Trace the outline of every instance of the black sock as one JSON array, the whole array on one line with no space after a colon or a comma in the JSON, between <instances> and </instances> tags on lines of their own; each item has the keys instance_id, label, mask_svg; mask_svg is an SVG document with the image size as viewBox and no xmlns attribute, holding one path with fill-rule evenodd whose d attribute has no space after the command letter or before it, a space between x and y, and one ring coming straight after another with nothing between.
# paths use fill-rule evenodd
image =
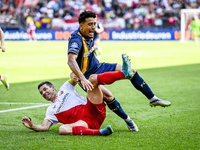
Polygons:
<instances>
[{"instance_id":1,"label":"black sock","mask_svg":"<svg viewBox=\"0 0 200 150\"><path fill-rule=\"evenodd\" d=\"M112 101L108 102L106 102L108 107L120 117L123 119L127 119L128 116L124 111L120 105L120 104L116 99L115 101L115 97Z\"/></svg>"},{"instance_id":2,"label":"black sock","mask_svg":"<svg viewBox=\"0 0 200 150\"><path fill-rule=\"evenodd\" d=\"M139 77L141 76L136 72L132 79L131 78L131 82L136 89L140 91L149 99L151 99L154 95L147 83L145 83L145 81L141 78L143 77Z\"/></svg>"}]
</instances>

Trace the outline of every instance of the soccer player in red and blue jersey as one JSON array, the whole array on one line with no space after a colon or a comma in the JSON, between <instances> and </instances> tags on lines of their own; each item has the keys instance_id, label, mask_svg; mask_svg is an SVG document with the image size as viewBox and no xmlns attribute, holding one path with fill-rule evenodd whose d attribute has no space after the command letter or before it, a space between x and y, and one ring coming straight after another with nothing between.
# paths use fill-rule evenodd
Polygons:
<instances>
[{"instance_id":1,"label":"soccer player in red and blue jersey","mask_svg":"<svg viewBox=\"0 0 200 150\"><path fill-rule=\"evenodd\" d=\"M93 87L91 83L88 79L91 74L98 74L111 71L119 71L123 68L121 64L113 63L99 63L94 54L94 43L93 39L96 26L96 13L89 11L85 11L80 14L78 19L79 23L79 29L72 33L68 45L68 64L71 69L75 75L79 78L81 85L84 90L92 90ZM148 85L146 83L140 76L137 71L133 69L134 75L130 80L134 87L143 93L150 101L150 106L160 106L164 107L172 105L169 101L164 101L155 96ZM113 111L126 122L130 131L135 131L134 129L133 122L129 116L125 113L120 104L114 97L111 92L102 85L100 87L103 93L103 97L109 108Z\"/></svg>"}]
</instances>

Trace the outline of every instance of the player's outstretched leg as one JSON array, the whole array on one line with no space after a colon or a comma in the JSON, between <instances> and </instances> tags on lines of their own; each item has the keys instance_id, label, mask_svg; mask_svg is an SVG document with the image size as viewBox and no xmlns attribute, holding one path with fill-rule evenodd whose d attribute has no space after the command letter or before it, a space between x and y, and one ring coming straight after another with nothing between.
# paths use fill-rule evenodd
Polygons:
<instances>
[{"instance_id":1,"label":"player's outstretched leg","mask_svg":"<svg viewBox=\"0 0 200 150\"><path fill-rule=\"evenodd\" d=\"M6 73L3 77L3 75L0 75L0 79L8 91L9 89L9 85Z\"/></svg>"},{"instance_id":2,"label":"player's outstretched leg","mask_svg":"<svg viewBox=\"0 0 200 150\"><path fill-rule=\"evenodd\" d=\"M129 58L126 54L125 55L123 52L122 57L123 62L121 72L123 72L126 78L128 78L128 79L133 77L134 73L132 68L131 67L131 62Z\"/></svg>"},{"instance_id":3,"label":"player's outstretched leg","mask_svg":"<svg viewBox=\"0 0 200 150\"><path fill-rule=\"evenodd\" d=\"M138 73L137 71L132 78L130 80L134 87L145 95L150 101L150 106L153 107L159 106L163 107L167 107L171 105L172 104L168 101L165 101L155 96L154 93L153 93L148 85Z\"/></svg>"},{"instance_id":4,"label":"player's outstretched leg","mask_svg":"<svg viewBox=\"0 0 200 150\"><path fill-rule=\"evenodd\" d=\"M121 71L123 72L126 78L132 78L134 74L133 71L133 69L131 67L131 62L129 58L126 54L122 54L123 63ZM167 107L171 105L172 104L168 101L165 101L156 97L157 96L152 97L155 99L151 100L150 105L152 107L160 106L163 107ZM142 80L143 85L145 85L145 83L147 87L148 85ZM138 76L136 75L140 76L136 73L135 77L136 76Z\"/></svg>"},{"instance_id":5,"label":"player's outstretched leg","mask_svg":"<svg viewBox=\"0 0 200 150\"><path fill-rule=\"evenodd\" d=\"M129 58L126 54L122 54L122 57L123 63L121 71L117 71L105 72L101 74L98 74L97 76L97 80L99 85L111 84L118 80L125 79L129 79L133 77L134 75L133 69L131 67L131 62Z\"/></svg>"},{"instance_id":6,"label":"player's outstretched leg","mask_svg":"<svg viewBox=\"0 0 200 150\"><path fill-rule=\"evenodd\" d=\"M121 71L106 72L102 74L98 74L97 76L98 84L111 84L116 81L121 79L132 78L134 74L132 68L131 69L131 64L130 60L126 54L122 54L123 63L123 67ZM120 103L114 98L112 101L108 102L106 102L109 108L125 121L130 131L138 132L138 128L137 126L133 121L124 111L120 105Z\"/></svg>"},{"instance_id":7,"label":"player's outstretched leg","mask_svg":"<svg viewBox=\"0 0 200 150\"><path fill-rule=\"evenodd\" d=\"M106 126L104 129L100 129L100 131L101 135L106 136L112 134L114 132L112 128L111 129L111 125Z\"/></svg>"}]
</instances>

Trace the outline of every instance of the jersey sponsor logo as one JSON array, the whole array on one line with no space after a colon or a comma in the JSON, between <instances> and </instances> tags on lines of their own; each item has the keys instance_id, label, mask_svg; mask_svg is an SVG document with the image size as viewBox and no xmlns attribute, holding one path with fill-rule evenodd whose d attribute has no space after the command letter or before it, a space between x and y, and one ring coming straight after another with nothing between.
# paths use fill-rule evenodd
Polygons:
<instances>
[{"instance_id":1,"label":"jersey sponsor logo","mask_svg":"<svg viewBox=\"0 0 200 150\"><path fill-rule=\"evenodd\" d=\"M66 93L63 98L61 103L56 112L56 114L58 114L63 106L64 106L67 101L68 97L69 99L70 94L68 93Z\"/></svg>"},{"instance_id":2,"label":"jersey sponsor logo","mask_svg":"<svg viewBox=\"0 0 200 150\"><path fill-rule=\"evenodd\" d=\"M78 48L78 44L75 42L73 42L70 47L73 48Z\"/></svg>"},{"instance_id":3,"label":"jersey sponsor logo","mask_svg":"<svg viewBox=\"0 0 200 150\"><path fill-rule=\"evenodd\" d=\"M83 57L87 57L94 51L94 47L93 47L86 53L84 53Z\"/></svg>"},{"instance_id":4,"label":"jersey sponsor logo","mask_svg":"<svg viewBox=\"0 0 200 150\"><path fill-rule=\"evenodd\" d=\"M61 96L64 92L63 91L59 91L59 96Z\"/></svg>"}]
</instances>

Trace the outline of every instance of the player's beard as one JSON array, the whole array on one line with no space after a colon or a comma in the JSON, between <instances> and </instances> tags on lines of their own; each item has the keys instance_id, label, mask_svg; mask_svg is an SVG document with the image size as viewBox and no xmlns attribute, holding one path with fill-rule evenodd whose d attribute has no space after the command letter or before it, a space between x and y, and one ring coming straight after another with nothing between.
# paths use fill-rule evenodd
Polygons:
<instances>
[{"instance_id":1,"label":"player's beard","mask_svg":"<svg viewBox=\"0 0 200 150\"><path fill-rule=\"evenodd\" d=\"M55 95L51 94L49 99L46 97L45 99L48 101L53 101L54 96ZM49 95L48 94L48 96L49 96Z\"/></svg>"},{"instance_id":2,"label":"player's beard","mask_svg":"<svg viewBox=\"0 0 200 150\"><path fill-rule=\"evenodd\" d=\"M53 101L53 95L51 95L51 97L46 101Z\"/></svg>"}]
</instances>

